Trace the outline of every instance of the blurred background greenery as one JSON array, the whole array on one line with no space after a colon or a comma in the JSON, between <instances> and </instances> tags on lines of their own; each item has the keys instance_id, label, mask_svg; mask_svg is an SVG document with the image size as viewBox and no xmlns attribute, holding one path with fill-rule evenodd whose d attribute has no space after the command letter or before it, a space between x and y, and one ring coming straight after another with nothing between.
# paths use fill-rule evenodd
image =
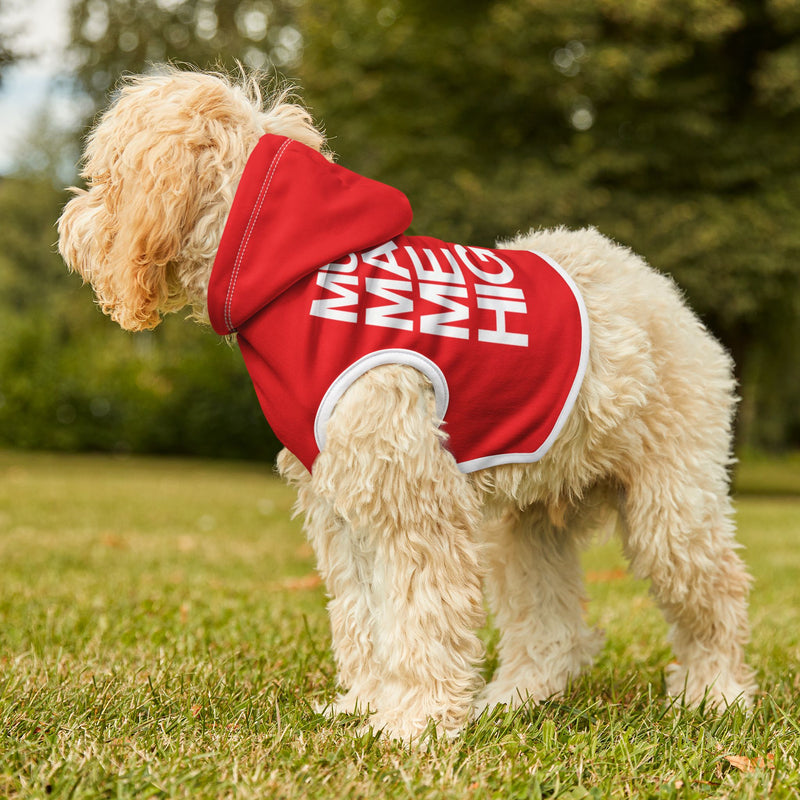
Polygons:
<instances>
[{"instance_id":1,"label":"blurred background greenery","mask_svg":"<svg viewBox=\"0 0 800 800\"><path fill-rule=\"evenodd\" d=\"M70 34L56 91L85 110L78 125L57 125L46 108L0 182L0 446L61 450L173 453L265 458L279 448L263 419L237 351L178 315L150 334L126 334L101 315L77 277L68 276L55 250L55 221L66 198L63 185L77 180L75 162L81 137L96 110L104 106L119 76L168 59L208 68L235 68L236 61L295 83L343 165L403 189L416 211L412 231L483 246L531 227L590 224L639 252L681 284L693 306L735 357L742 396L738 424L738 447L774 451L800 447L800 2L793 0L462 0L458 3L402 0L73 0L70 11ZM20 52L10 29L0 28L0 80L31 53Z\"/></svg>"}]
</instances>

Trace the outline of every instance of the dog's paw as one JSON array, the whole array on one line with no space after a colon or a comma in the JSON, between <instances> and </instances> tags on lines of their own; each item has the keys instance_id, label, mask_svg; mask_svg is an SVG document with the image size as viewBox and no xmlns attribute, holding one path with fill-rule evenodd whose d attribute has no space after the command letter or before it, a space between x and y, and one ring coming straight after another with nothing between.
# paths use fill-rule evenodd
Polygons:
<instances>
[{"instance_id":1,"label":"dog's paw","mask_svg":"<svg viewBox=\"0 0 800 800\"><path fill-rule=\"evenodd\" d=\"M517 708L526 704L536 704L561 696L570 681L592 664L595 656L603 646L604 631L592 628L581 628L569 636L538 643L535 652L531 651L528 642L518 641L512 649L507 642L503 662L493 678L480 695L476 704L476 716L499 705Z\"/></svg>"},{"instance_id":2,"label":"dog's paw","mask_svg":"<svg viewBox=\"0 0 800 800\"><path fill-rule=\"evenodd\" d=\"M474 708L474 718L480 717L484 713L490 713L495 707L502 706L513 708L518 708L527 704L536 705L552 697L557 697L563 690L554 690L548 693L540 687L529 684L523 688L515 684L502 681L493 681L485 687L484 691L477 697Z\"/></svg>"},{"instance_id":3,"label":"dog's paw","mask_svg":"<svg viewBox=\"0 0 800 800\"><path fill-rule=\"evenodd\" d=\"M462 731L463 725L446 725L441 721L437 721L427 717L413 718L405 716L400 713L372 713L369 718L367 723L360 729L360 733L370 732L400 743L425 748L433 738L440 739L444 738L451 739L456 738Z\"/></svg>"},{"instance_id":4,"label":"dog's paw","mask_svg":"<svg viewBox=\"0 0 800 800\"><path fill-rule=\"evenodd\" d=\"M360 699L357 693L351 691L346 693L337 695L333 700L325 703L318 703L315 707L315 711L329 718L332 718L338 715L363 715L369 712L368 704Z\"/></svg>"},{"instance_id":5,"label":"dog's paw","mask_svg":"<svg viewBox=\"0 0 800 800\"><path fill-rule=\"evenodd\" d=\"M746 667L739 670L739 675L732 675L714 668L694 668L688 671L682 664L674 663L666 667L666 686L668 695L682 701L686 706L697 707L702 704L708 707L723 710L727 707L737 705L745 709L751 708L756 685L751 671Z\"/></svg>"}]
</instances>

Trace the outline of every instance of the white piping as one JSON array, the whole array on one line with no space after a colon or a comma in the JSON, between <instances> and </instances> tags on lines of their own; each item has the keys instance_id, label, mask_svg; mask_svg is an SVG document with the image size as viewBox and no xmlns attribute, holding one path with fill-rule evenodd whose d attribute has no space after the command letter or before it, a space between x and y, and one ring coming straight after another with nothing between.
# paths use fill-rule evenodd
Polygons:
<instances>
[{"instance_id":1,"label":"white piping","mask_svg":"<svg viewBox=\"0 0 800 800\"><path fill-rule=\"evenodd\" d=\"M431 360L415 351L398 348L389 348L367 354L350 365L332 382L319 405L314 422L314 435L318 447L321 452L325 445L327 424L337 404L348 388L360 377L368 371L376 367L391 364L398 364L410 366L421 372L431 381L434 390L437 418L443 419L449 405L449 390L445 376L439 367Z\"/></svg>"}]
</instances>

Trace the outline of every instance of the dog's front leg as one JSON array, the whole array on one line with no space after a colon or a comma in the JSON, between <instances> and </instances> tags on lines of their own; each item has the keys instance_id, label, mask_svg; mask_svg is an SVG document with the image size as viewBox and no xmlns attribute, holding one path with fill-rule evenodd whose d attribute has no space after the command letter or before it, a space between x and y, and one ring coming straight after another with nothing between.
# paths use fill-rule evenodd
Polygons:
<instances>
[{"instance_id":1,"label":"dog's front leg","mask_svg":"<svg viewBox=\"0 0 800 800\"><path fill-rule=\"evenodd\" d=\"M337 679L344 692L323 707L327 714L362 712L373 706L379 679L375 672L370 633L374 605L371 587L375 545L369 531L356 529L337 513L331 498L315 488L315 482L300 461L285 449L278 456L278 469L282 477L297 489L298 497L295 510L303 514L305 532L317 558L317 568L326 586L330 598L328 607L331 623L333 652L337 666Z\"/></svg>"},{"instance_id":2,"label":"dog's front leg","mask_svg":"<svg viewBox=\"0 0 800 800\"><path fill-rule=\"evenodd\" d=\"M330 594L334 649L342 685L349 690L338 703L343 710L369 706L371 727L403 741L418 738L431 721L445 734L454 735L469 720L475 695L481 684L478 668L483 649L475 630L484 622L478 558L474 533L478 511L474 490L442 445L429 385L420 373L406 366L377 367L358 380L342 398L327 427L327 445L314 464L311 488L318 502L309 524ZM326 506L325 517L314 518Z\"/></svg>"}]
</instances>

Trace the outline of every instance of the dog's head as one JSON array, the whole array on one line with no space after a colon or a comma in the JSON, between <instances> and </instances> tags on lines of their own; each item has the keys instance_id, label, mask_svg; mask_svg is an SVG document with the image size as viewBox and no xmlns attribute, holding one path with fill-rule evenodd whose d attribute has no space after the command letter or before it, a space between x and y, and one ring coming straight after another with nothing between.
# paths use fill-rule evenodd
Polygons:
<instances>
[{"instance_id":1,"label":"dog's head","mask_svg":"<svg viewBox=\"0 0 800 800\"><path fill-rule=\"evenodd\" d=\"M166 68L158 74L126 78L109 109L103 114L87 139L82 174L88 188L75 190L59 221L59 250L68 266L92 285L101 309L122 327L133 331L156 327L162 314L190 305L196 318L204 319L207 282L231 202L249 154L264 132L289 136L319 150L324 140L305 109L287 101L285 93L265 105L255 79L245 79L238 84L222 76Z\"/></svg>"}]
</instances>

